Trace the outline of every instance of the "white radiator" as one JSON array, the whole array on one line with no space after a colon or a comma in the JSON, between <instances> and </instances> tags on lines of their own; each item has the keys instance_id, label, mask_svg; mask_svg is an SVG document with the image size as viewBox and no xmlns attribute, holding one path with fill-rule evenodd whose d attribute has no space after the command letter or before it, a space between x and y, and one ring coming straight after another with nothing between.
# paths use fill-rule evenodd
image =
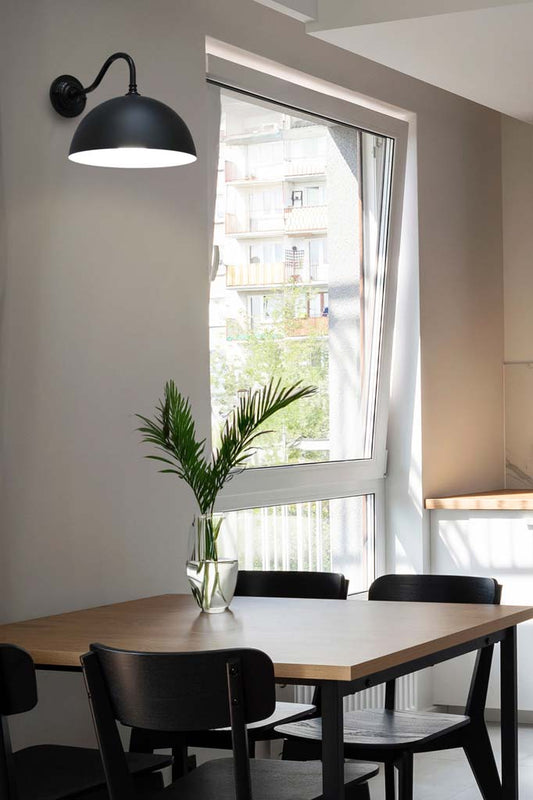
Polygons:
<instances>
[{"instance_id":1,"label":"white radiator","mask_svg":"<svg viewBox=\"0 0 533 800\"><path fill-rule=\"evenodd\" d=\"M344 711L352 711L373 708L384 708L385 696L385 685L381 684L344 698ZM410 674L396 680L396 709L408 711L417 709L418 692L417 679L417 674ZM295 686L294 701L300 703L311 703L314 689L312 686Z\"/></svg>"}]
</instances>

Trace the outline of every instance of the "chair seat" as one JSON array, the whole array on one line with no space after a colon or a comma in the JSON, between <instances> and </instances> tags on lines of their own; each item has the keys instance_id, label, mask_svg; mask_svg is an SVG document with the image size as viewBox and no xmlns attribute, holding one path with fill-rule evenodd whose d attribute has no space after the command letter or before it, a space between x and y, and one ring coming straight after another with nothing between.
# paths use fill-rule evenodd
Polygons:
<instances>
[{"instance_id":1,"label":"chair seat","mask_svg":"<svg viewBox=\"0 0 533 800\"><path fill-rule=\"evenodd\" d=\"M470 718L466 716L436 713L419 713L370 709L344 713L344 744L372 748L380 747L391 748L425 743L470 723ZM322 740L322 722L320 717L282 725L277 727L276 731L286 737L315 740Z\"/></svg>"},{"instance_id":2,"label":"chair seat","mask_svg":"<svg viewBox=\"0 0 533 800\"><path fill-rule=\"evenodd\" d=\"M308 704L302 704L291 702L276 702L275 711L270 717L247 725L248 730L256 733L259 731L274 728L278 725L300 720L310 716L316 712L316 706ZM230 728L222 728L221 730L225 730L230 731Z\"/></svg>"},{"instance_id":3,"label":"chair seat","mask_svg":"<svg viewBox=\"0 0 533 800\"><path fill-rule=\"evenodd\" d=\"M55 745L38 745L18 751L13 755L18 792L18 800L57 800L86 792L92 789L105 786L105 778L99 751L95 749ZM167 766L172 762L171 757L147 754L127 753L126 757L130 772L135 775L143 775Z\"/></svg>"},{"instance_id":4,"label":"chair seat","mask_svg":"<svg viewBox=\"0 0 533 800\"><path fill-rule=\"evenodd\" d=\"M253 800L314 800L322 796L322 763L317 761L303 762L293 762L270 759L260 760L255 759L250 761ZM176 782L163 791L151 796L153 800L170 800L174 797L178 800L212 800L235 800L234 769L233 759L215 759L204 764ZM380 768L374 764L349 763L345 765L346 800L355 800L359 794L358 786L377 774Z\"/></svg>"},{"instance_id":5,"label":"chair seat","mask_svg":"<svg viewBox=\"0 0 533 800\"><path fill-rule=\"evenodd\" d=\"M247 726L251 740L259 741L275 737L279 738L274 732L278 725L304 719L316 712L316 707L309 704L301 704L289 702L276 702L275 712L266 719L251 723ZM213 730L187 733L186 738L187 744L192 747L218 747L222 749L231 748L231 729L227 727Z\"/></svg>"}]
</instances>

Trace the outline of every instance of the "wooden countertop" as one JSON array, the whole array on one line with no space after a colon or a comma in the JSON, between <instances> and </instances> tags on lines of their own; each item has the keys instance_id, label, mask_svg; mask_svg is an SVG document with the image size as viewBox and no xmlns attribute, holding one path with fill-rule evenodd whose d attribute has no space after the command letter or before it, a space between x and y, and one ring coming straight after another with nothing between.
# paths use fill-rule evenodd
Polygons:
<instances>
[{"instance_id":1,"label":"wooden countertop","mask_svg":"<svg viewBox=\"0 0 533 800\"><path fill-rule=\"evenodd\" d=\"M469 494L439 498L425 499L425 509L472 510L533 510L533 491L511 490L498 491Z\"/></svg>"},{"instance_id":2,"label":"wooden countertop","mask_svg":"<svg viewBox=\"0 0 533 800\"><path fill-rule=\"evenodd\" d=\"M80 655L95 641L120 648L151 651L188 651L234 647L257 647L268 653L273 660L277 679L352 680L460 645L533 618L533 607L403 602L386 602L235 597L230 611L215 615L201 614L191 595L163 595L15 623L0 626L0 641L18 644L29 651L38 665L78 667Z\"/></svg>"}]
</instances>

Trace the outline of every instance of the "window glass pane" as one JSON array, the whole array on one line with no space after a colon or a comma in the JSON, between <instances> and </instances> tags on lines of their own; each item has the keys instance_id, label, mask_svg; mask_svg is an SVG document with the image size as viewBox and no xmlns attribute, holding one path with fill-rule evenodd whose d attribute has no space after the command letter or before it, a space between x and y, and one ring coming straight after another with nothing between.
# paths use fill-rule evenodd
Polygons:
<instances>
[{"instance_id":1,"label":"window glass pane","mask_svg":"<svg viewBox=\"0 0 533 800\"><path fill-rule=\"evenodd\" d=\"M349 593L366 591L374 576L373 568L374 560L373 548L374 536L374 494L356 497L325 500L235 511L227 514L227 524L237 542L239 566L243 569L324 571L341 572L350 580Z\"/></svg>"},{"instance_id":2,"label":"window glass pane","mask_svg":"<svg viewBox=\"0 0 533 800\"><path fill-rule=\"evenodd\" d=\"M234 405L239 392L265 384L272 376L287 384L299 380L317 387L317 394L284 410L273 421L274 432L263 437L249 466L265 466L372 457L384 292L393 141L352 127L292 112L277 105L222 90L219 173L214 243L220 247L221 263L212 284L210 323L212 399L215 423L221 423Z\"/></svg>"}]
</instances>

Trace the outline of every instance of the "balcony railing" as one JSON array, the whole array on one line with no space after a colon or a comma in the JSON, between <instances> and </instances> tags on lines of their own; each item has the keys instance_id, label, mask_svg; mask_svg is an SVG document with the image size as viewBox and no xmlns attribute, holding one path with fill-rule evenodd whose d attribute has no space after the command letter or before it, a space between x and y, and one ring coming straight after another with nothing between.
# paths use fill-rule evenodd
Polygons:
<instances>
[{"instance_id":1,"label":"balcony railing","mask_svg":"<svg viewBox=\"0 0 533 800\"><path fill-rule=\"evenodd\" d=\"M327 205L322 206L292 207L285 208L281 214L276 213L263 216L248 215L244 216L226 213L225 218L225 233L231 235L254 233L268 233L277 232L296 233L310 231L322 231L327 229Z\"/></svg>"},{"instance_id":2,"label":"balcony railing","mask_svg":"<svg viewBox=\"0 0 533 800\"><path fill-rule=\"evenodd\" d=\"M226 266L226 286L232 288L240 287L267 286L298 283L303 284L327 283L328 277L328 269L326 264L309 268L304 265L296 265L285 262L279 262L265 263L258 263L230 264Z\"/></svg>"},{"instance_id":3,"label":"balcony railing","mask_svg":"<svg viewBox=\"0 0 533 800\"><path fill-rule=\"evenodd\" d=\"M245 181L254 182L278 182L282 181L285 173L285 164L281 161L269 164L257 165L250 167L235 162L225 161L225 182Z\"/></svg>"},{"instance_id":4,"label":"balcony railing","mask_svg":"<svg viewBox=\"0 0 533 800\"><path fill-rule=\"evenodd\" d=\"M230 183L238 181L255 182L279 182L288 177L301 176L324 175L326 171L326 160L322 158L307 158L301 157L268 164L261 164L248 167L246 165L226 160L224 168L225 181Z\"/></svg>"},{"instance_id":5,"label":"balcony railing","mask_svg":"<svg viewBox=\"0 0 533 800\"><path fill-rule=\"evenodd\" d=\"M288 335L292 337L303 337L313 335L328 335L328 317L307 317L309 318L296 319L288 325Z\"/></svg>"},{"instance_id":6,"label":"balcony railing","mask_svg":"<svg viewBox=\"0 0 533 800\"><path fill-rule=\"evenodd\" d=\"M231 287L262 286L278 285L284 283L286 279L286 270L284 262L274 262L272 263L252 263L236 265L227 265L226 270L226 286Z\"/></svg>"},{"instance_id":7,"label":"balcony railing","mask_svg":"<svg viewBox=\"0 0 533 800\"><path fill-rule=\"evenodd\" d=\"M274 335L276 339L295 338L301 338L313 336L328 336L328 317L308 317L307 318L297 319L282 323L253 320L251 324L254 334L268 333ZM231 341L247 341L250 337L250 329L246 329L238 319L227 318L226 323L226 340Z\"/></svg>"},{"instance_id":8,"label":"balcony railing","mask_svg":"<svg viewBox=\"0 0 533 800\"><path fill-rule=\"evenodd\" d=\"M327 227L327 205L322 206L291 207L285 209L285 232L291 232L325 230Z\"/></svg>"},{"instance_id":9,"label":"balcony railing","mask_svg":"<svg viewBox=\"0 0 533 800\"><path fill-rule=\"evenodd\" d=\"M326 158L307 158L303 157L301 158L287 159L284 163L284 176L297 176L320 175L324 175L326 171Z\"/></svg>"}]
</instances>

